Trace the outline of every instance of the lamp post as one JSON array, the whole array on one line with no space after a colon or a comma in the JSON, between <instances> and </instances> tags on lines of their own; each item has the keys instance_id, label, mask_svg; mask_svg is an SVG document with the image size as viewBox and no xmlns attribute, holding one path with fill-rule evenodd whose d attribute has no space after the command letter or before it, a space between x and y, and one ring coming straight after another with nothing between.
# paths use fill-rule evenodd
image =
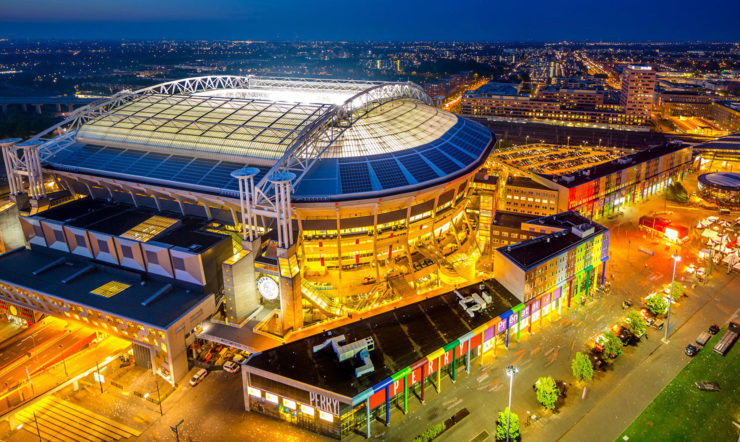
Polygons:
<instances>
[{"instance_id":1,"label":"lamp post","mask_svg":"<svg viewBox=\"0 0 740 442\"><path fill-rule=\"evenodd\" d=\"M512 395L513 387L513 378L516 373L518 373L518 369L515 366L511 365L507 366L505 370L507 375L510 377L510 385L509 400L507 420L507 424L506 441L508 442L510 438L509 437L510 426L511 406Z\"/></svg>"},{"instance_id":2,"label":"lamp post","mask_svg":"<svg viewBox=\"0 0 740 442\"><path fill-rule=\"evenodd\" d=\"M59 343L58 348L59 348L61 353L62 353L63 359L63 364L65 373L65 377L69 377L68 372L66 365L66 358L63 354L63 345Z\"/></svg>"},{"instance_id":3,"label":"lamp post","mask_svg":"<svg viewBox=\"0 0 740 442\"><path fill-rule=\"evenodd\" d=\"M162 408L160 392L158 385L158 379L155 378L155 382L157 391L158 399L158 403L160 411L160 415L163 416L163 412Z\"/></svg>"},{"instance_id":4,"label":"lamp post","mask_svg":"<svg viewBox=\"0 0 740 442\"><path fill-rule=\"evenodd\" d=\"M677 264L681 259L680 255L674 255L673 257L674 263L670 291L665 328L665 333L663 341L666 345L668 342L668 332L670 325L670 317L671 305L673 298L674 284L675 280L675 276Z\"/></svg>"},{"instance_id":5,"label":"lamp post","mask_svg":"<svg viewBox=\"0 0 740 442\"><path fill-rule=\"evenodd\" d=\"M173 431L174 432L176 437L176 441L179 442L179 432L178 428L184 421L184 419L181 419L176 425L172 426L170 426L171 431Z\"/></svg>"}]
</instances>

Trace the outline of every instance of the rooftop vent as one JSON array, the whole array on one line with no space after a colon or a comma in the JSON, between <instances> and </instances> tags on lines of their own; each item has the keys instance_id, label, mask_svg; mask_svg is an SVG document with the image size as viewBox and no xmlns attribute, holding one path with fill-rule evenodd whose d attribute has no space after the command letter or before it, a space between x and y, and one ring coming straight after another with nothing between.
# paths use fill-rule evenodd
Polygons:
<instances>
[{"instance_id":1,"label":"rooftop vent","mask_svg":"<svg viewBox=\"0 0 740 442\"><path fill-rule=\"evenodd\" d=\"M571 228L572 233L580 237L580 238L584 238L594 233L595 227L588 223L582 223Z\"/></svg>"},{"instance_id":2,"label":"rooftop vent","mask_svg":"<svg viewBox=\"0 0 740 442\"><path fill-rule=\"evenodd\" d=\"M340 335L326 340L322 343L313 347L313 354L330 345L337 355L339 362L351 359L358 355L363 364L355 369L355 376L359 378L364 375L374 371L374 366L369 356L369 351L374 351L374 341L372 337L363 338L348 344L343 344L346 340L344 335Z\"/></svg>"},{"instance_id":3,"label":"rooftop vent","mask_svg":"<svg viewBox=\"0 0 740 442\"><path fill-rule=\"evenodd\" d=\"M561 177L560 180L566 183L571 183L575 181L575 177L572 175L565 175Z\"/></svg>"}]
</instances>

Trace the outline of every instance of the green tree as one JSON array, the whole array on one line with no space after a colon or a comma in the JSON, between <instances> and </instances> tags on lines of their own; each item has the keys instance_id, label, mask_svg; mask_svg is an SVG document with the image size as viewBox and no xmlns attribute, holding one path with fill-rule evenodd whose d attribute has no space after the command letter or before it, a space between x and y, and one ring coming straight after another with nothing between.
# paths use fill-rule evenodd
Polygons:
<instances>
[{"instance_id":1,"label":"green tree","mask_svg":"<svg viewBox=\"0 0 740 442\"><path fill-rule=\"evenodd\" d=\"M613 331L609 330L601 335L601 343L604 348L603 352L610 357L616 357L622 354L622 350L623 344L619 338Z\"/></svg>"},{"instance_id":2,"label":"green tree","mask_svg":"<svg viewBox=\"0 0 740 442\"><path fill-rule=\"evenodd\" d=\"M509 409L507 406L504 411L498 413L498 417L496 429L497 433L497 440L506 440L507 420ZM515 440L519 437L520 433L519 419L517 414L512 412L510 417L509 436L510 440Z\"/></svg>"},{"instance_id":3,"label":"green tree","mask_svg":"<svg viewBox=\"0 0 740 442\"><path fill-rule=\"evenodd\" d=\"M675 182L670 185L666 186L665 191L665 198L668 200L680 203L688 203L689 199L688 193L682 184L678 182Z\"/></svg>"},{"instance_id":4,"label":"green tree","mask_svg":"<svg viewBox=\"0 0 740 442\"><path fill-rule=\"evenodd\" d=\"M674 300L677 300L681 298L684 294L684 286L681 282L674 281L672 287L672 296Z\"/></svg>"},{"instance_id":5,"label":"green tree","mask_svg":"<svg viewBox=\"0 0 740 442\"><path fill-rule=\"evenodd\" d=\"M656 294L647 298L645 303L650 312L656 315L660 315L665 314L668 306L667 302L662 295Z\"/></svg>"},{"instance_id":6,"label":"green tree","mask_svg":"<svg viewBox=\"0 0 740 442\"><path fill-rule=\"evenodd\" d=\"M646 322L642 316L637 310L631 310L626 313L625 321L627 325L628 330L637 336L641 336L645 333L647 326Z\"/></svg>"},{"instance_id":7,"label":"green tree","mask_svg":"<svg viewBox=\"0 0 740 442\"><path fill-rule=\"evenodd\" d=\"M575 356L571 362L571 366L574 377L580 380L588 380L592 379L594 373L593 366L590 359L587 355L580 352L577 352Z\"/></svg>"},{"instance_id":8,"label":"green tree","mask_svg":"<svg viewBox=\"0 0 740 442\"><path fill-rule=\"evenodd\" d=\"M549 377L540 377L535 385L536 389L537 400L548 409L554 409L560 393L554 378L547 376Z\"/></svg>"}]
</instances>

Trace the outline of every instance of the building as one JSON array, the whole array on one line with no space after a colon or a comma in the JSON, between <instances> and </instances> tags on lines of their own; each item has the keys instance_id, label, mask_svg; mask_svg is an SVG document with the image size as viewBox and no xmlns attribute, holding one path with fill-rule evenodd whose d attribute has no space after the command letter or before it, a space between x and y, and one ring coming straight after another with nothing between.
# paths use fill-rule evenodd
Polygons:
<instances>
[{"instance_id":1,"label":"building","mask_svg":"<svg viewBox=\"0 0 740 442\"><path fill-rule=\"evenodd\" d=\"M624 110L625 114L630 115L644 115L648 117L653 108L655 99L656 73L650 66L627 65L623 70L621 76L620 105Z\"/></svg>"},{"instance_id":2,"label":"building","mask_svg":"<svg viewBox=\"0 0 740 442\"><path fill-rule=\"evenodd\" d=\"M490 161L499 169L502 176L520 176L512 190L503 189L503 200L498 205L508 211L546 215L553 200L557 206L552 213L574 210L590 217L607 216L619 211L619 206L635 203L660 193L667 184L684 177L692 165L692 147L678 143L668 143L636 152L605 148L585 148L578 146L531 145L498 150L492 153Z\"/></svg>"},{"instance_id":3,"label":"building","mask_svg":"<svg viewBox=\"0 0 740 442\"><path fill-rule=\"evenodd\" d=\"M573 296L580 298L581 293L589 293L590 287L597 285L599 276L603 279L608 258L609 236L608 229L574 212L565 212L547 217L534 219L521 224L521 230L540 233L537 237L496 249L494 259L494 278L521 301L526 302L549 295L553 297L564 296L569 307Z\"/></svg>"},{"instance_id":4,"label":"building","mask_svg":"<svg viewBox=\"0 0 740 442\"><path fill-rule=\"evenodd\" d=\"M604 271L604 264L608 258L608 230L574 213L567 213L552 217L533 219L523 226L538 237L521 243L519 249L495 254L498 258L509 263L518 276L533 274L547 282L533 286L525 292L522 287L510 284L515 291L509 289L497 279L467 286L406 306L254 355L242 369L245 408L333 438L343 439L361 431L368 439L390 423L393 415L400 416L407 413L411 402L432 401L442 390L446 377L453 381L506 351L514 340L518 342L522 335L540 329L590 293ZM521 264L528 271L515 270Z\"/></svg>"},{"instance_id":5,"label":"building","mask_svg":"<svg viewBox=\"0 0 740 442\"><path fill-rule=\"evenodd\" d=\"M703 198L713 201L723 206L736 207L740 207L740 173L734 172L716 172L703 174L698 177L698 189Z\"/></svg>"},{"instance_id":6,"label":"building","mask_svg":"<svg viewBox=\"0 0 740 442\"><path fill-rule=\"evenodd\" d=\"M594 108L605 104L604 95L603 91L595 89L572 89L562 88L555 86L548 86L538 90L536 96L539 100L556 101L568 107L574 108L579 107L589 107Z\"/></svg>"},{"instance_id":7,"label":"building","mask_svg":"<svg viewBox=\"0 0 740 442\"><path fill-rule=\"evenodd\" d=\"M598 93L584 93L572 91L559 92L555 89L543 91L541 96L521 95L519 86L505 83L489 83L477 89L464 92L461 103L461 111L464 116L483 117L493 120L516 121L538 120L545 123L558 124L566 124L583 127L623 128L635 130L639 127L647 127L650 123L649 115L634 113L628 114L622 111L621 107L611 104L602 104L586 105L574 107L572 103L579 102L588 102L597 103L604 98L597 98Z\"/></svg>"},{"instance_id":8,"label":"building","mask_svg":"<svg viewBox=\"0 0 740 442\"><path fill-rule=\"evenodd\" d=\"M46 300L41 304L12 294L23 287L23 280L7 272L0 279L6 288L0 299L18 307L69 318L67 311L87 312L103 333L112 321L129 321L169 340L147 343L149 350L167 345L166 357L161 349L154 370L167 369L173 382L183 377L185 336L218 341L253 352L281 344L293 334L392 303L405 304L418 295L435 294L474 278L479 251L476 239L477 214L467 212L470 184L496 142L486 127L431 106L431 99L415 84L258 77L216 76L178 80L135 91L124 91L71 114L68 119L26 142L0 141L11 186L29 246L5 258L8 265L28 258L36 271L52 261L69 262L96 275L121 272L127 276L123 282L144 299L115 311L116 295L110 295L111 311L97 304L85 307L93 295L71 295L60 281L69 277L66 265L49 272L56 283L31 289ZM181 290L200 300L173 308L186 322L146 323L150 312L177 300ZM134 281L162 280L154 292ZM218 245L204 244L216 236Z\"/></svg>"},{"instance_id":9,"label":"building","mask_svg":"<svg viewBox=\"0 0 740 442\"><path fill-rule=\"evenodd\" d=\"M523 229L522 225L534 219L538 218L538 216L500 210L497 210L491 223L490 232L493 243L498 247L518 243L523 241L540 235L540 233Z\"/></svg>"},{"instance_id":10,"label":"building","mask_svg":"<svg viewBox=\"0 0 740 442\"><path fill-rule=\"evenodd\" d=\"M558 206L558 191L532 179L527 177L510 176L507 180L504 189L504 199L501 205L502 209L511 212L541 216L545 216L557 213Z\"/></svg>"},{"instance_id":11,"label":"building","mask_svg":"<svg viewBox=\"0 0 740 442\"><path fill-rule=\"evenodd\" d=\"M740 133L734 133L718 139L694 146L693 150L696 154L697 168L701 170L715 171L720 170L727 170L732 171L732 169L738 170L740 161Z\"/></svg>"},{"instance_id":12,"label":"building","mask_svg":"<svg viewBox=\"0 0 740 442\"><path fill-rule=\"evenodd\" d=\"M662 192L666 185L685 177L692 165L692 147L678 143L669 143L637 152L606 162L561 175L532 175L533 179L558 191L558 211L576 211L588 216L607 216L619 211L620 206L635 204Z\"/></svg>"}]
</instances>

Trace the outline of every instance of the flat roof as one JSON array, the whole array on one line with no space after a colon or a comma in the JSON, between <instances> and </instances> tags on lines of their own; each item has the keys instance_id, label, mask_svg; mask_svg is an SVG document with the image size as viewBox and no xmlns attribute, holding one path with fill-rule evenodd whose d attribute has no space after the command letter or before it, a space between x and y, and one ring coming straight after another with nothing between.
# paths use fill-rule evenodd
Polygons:
<instances>
[{"instance_id":1,"label":"flat roof","mask_svg":"<svg viewBox=\"0 0 740 442\"><path fill-rule=\"evenodd\" d=\"M19 249L0 255L0 280L10 284L20 286L96 310L160 328L165 329L209 296L204 293L175 286L144 306L142 303L167 286L168 282L138 273L106 265L75 255L41 247L33 247L29 249ZM95 295L90 292L114 280L129 286L124 290L110 297ZM66 283L61 281L91 266L89 271ZM47 270L38 272L42 268L63 258L63 261Z\"/></svg>"},{"instance_id":2,"label":"flat roof","mask_svg":"<svg viewBox=\"0 0 740 442\"><path fill-rule=\"evenodd\" d=\"M471 317L461 307L454 292L447 293L343 326L257 354L249 360L248 365L287 378L349 397L354 397L458 338L504 313L521 302L498 284L489 281L488 288L494 302ZM347 344L369 337L374 338L375 350L368 352L374 365L374 371L359 378L355 377L354 370L360 363L358 357L340 363L330 346L313 354L312 347L339 335L344 335ZM465 297L478 289L478 284L458 289Z\"/></svg>"},{"instance_id":3,"label":"flat roof","mask_svg":"<svg viewBox=\"0 0 740 442\"><path fill-rule=\"evenodd\" d=\"M509 177L506 184L508 186L512 186L535 189L555 191L555 190L536 181L528 177Z\"/></svg>"},{"instance_id":4,"label":"flat roof","mask_svg":"<svg viewBox=\"0 0 740 442\"><path fill-rule=\"evenodd\" d=\"M685 144L673 142L669 142L658 146L654 146L610 161L585 168L571 174L567 174L558 176L543 174L537 174L568 189L600 178L617 172L624 169L659 157L665 155L689 148L690 146Z\"/></svg>"},{"instance_id":5,"label":"flat roof","mask_svg":"<svg viewBox=\"0 0 740 442\"><path fill-rule=\"evenodd\" d=\"M528 222L534 219L538 218L538 216L534 215L519 213L503 211L497 210L494 215L492 222L493 225L512 228L521 229L521 224Z\"/></svg>"},{"instance_id":6,"label":"flat roof","mask_svg":"<svg viewBox=\"0 0 740 442\"><path fill-rule=\"evenodd\" d=\"M538 224L549 227L555 227L563 230L533 238L514 244L497 248L498 251L523 269L528 270L578 245L609 229L573 211L558 214L531 220L529 224ZM583 237L573 233L571 228L586 224L594 228L594 232Z\"/></svg>"},{"instance_id":7,"label":"flat roof","mask_svg":"<svg viewBox=\"0 0 740 442\"><path fill-rule=\"evenodd\" d=\"M709 142L694 146L694 149L701 150L712 150L716 149L719 150L736 151L740 154L740 132L737 132L726 136Z\"/></svg>"}]
</instances>

